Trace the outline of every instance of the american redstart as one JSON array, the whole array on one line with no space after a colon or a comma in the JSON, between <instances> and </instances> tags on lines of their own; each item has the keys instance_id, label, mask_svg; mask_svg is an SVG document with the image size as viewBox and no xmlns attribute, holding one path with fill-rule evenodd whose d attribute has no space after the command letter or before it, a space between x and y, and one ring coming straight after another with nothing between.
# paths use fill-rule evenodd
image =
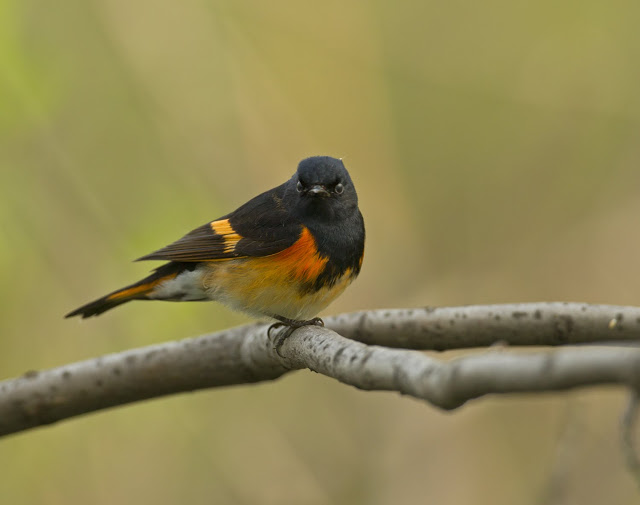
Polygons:
<instances>
[{"instance_id":1,"label":"american redstart","mask_svg":"<svg viewBox=\"0 0 640 505\"><path fill-rule=\"evenodd\" d=\"M85 318L95 316L131 300L197 301L214 300L254 316L274 318L291 329L308 324L322 324L322 320L315 316L345 290L360 272L364 252L365 232L363 218L359 210L356 190L342 161L328 156L318 156L301 160L293 177L283 184L255 197L231 213L197 228L175 242L137 260L163 260L168 262L154 270L152 274L138 282L108 294L69 313L65 317L81 316Z\"/></svg>"}]
</instances>

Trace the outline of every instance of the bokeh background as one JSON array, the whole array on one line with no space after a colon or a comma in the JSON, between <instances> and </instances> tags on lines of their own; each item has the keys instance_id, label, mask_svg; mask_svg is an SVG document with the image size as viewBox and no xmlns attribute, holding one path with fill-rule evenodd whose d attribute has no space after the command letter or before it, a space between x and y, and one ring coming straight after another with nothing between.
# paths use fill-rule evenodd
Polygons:
<instances>
[{"instance_id":1,"label":"bokeh background","mask_svg":"<svg viewBox=\"0 0 640 505\"><path fill-rule=\"evenodd\" d=\"M93 321L63 320L68 310L144 275L154 264L129 263L290 177L300 158L320 153L343 157L356 183L369 234L362 276L327 313L369 308L558 300L640 305L640 46L638 1L371 1L63 0L55 2L0 0L0 374L3 378L155 342L194 336L248 321L216 304L130 304ZM623 392L609 389L481 399L449 414L396 394L361 392L310 372L297 372L273 383L228 388L166 398L87 416L0 440L0 502L8 504L399 504L632 504L639 498L618 447L618 420L626 401Z\"/></svg>"}]
</instances>

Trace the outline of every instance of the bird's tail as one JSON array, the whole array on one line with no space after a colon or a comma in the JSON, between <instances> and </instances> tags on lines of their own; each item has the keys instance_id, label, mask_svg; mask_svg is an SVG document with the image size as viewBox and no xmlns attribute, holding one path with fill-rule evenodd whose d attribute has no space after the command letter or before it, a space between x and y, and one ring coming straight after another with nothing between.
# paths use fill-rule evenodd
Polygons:
<instances>
[{"instance_id":1,"label":"bird's tail","mask_svg":"<svg viewBox=\"0 0 640 505\"><path fill-rule=\"evenodd\" d=\"M175 278L183 269L183 267L179 268L177 264L173 263L169 263L160 267L150 275L136 283L130 285L115 291L80 307L65 315L65 318L80 316L84 319L90 317L99 315L111 309L129 301L149 299L148 296L159 283Z\"/></svg>"}]
</instances>

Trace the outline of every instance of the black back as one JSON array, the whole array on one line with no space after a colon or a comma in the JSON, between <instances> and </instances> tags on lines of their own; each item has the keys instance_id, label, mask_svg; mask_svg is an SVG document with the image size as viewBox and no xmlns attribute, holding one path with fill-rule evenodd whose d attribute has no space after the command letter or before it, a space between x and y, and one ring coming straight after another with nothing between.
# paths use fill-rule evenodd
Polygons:
<instances>
[{"instance_id":1,"label":"black back","mask_svg":"<svg viewBox=\"0 0 640 505\"><path fill-rule=\"evenodd\" d=\"M274 254L292 246L300 236L304 225L315 238L319 254L330 259L326 267L315 284L320 285L333 282L348 270L354 275L359 273L365 238L364 222L358 207L357 193L349 174L341 160L326 156L315 156L301 161L296 172L289 181L255 197L231 213L194 230L177 241L140 259L145 260L154 259L185 262L192 262L239 257L256 257ZM231 232L227 234L216 234L214 230L216 223L229 224Z\"/></svg>"}]
</instances>

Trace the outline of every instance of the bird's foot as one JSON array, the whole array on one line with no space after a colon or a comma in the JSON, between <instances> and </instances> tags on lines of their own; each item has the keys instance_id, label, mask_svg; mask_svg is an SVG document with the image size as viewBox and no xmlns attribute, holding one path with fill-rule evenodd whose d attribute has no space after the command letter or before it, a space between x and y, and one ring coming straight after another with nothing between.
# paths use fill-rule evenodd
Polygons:
<instances>
[{"instance_id":1,"label":"bird's foot","mask_svg":"<svg viewBox=\"0 0 640 505\"><path fill-rule=\"evenodd\" d=\"M271 340L271 334L272 330L276 330L282 327L288 327L285 331L276 335L273 341L274 350L276 351L278 355L282 357L280 353L280 348L288 337L297 329L304 326L312 325L324 327L324 323L322 319L318 317L315 317L309 320L297 320L286 318L279 316L273 316L280 321L271 325L268 330L268 336Z\"/></svg>"}]
</instances>

